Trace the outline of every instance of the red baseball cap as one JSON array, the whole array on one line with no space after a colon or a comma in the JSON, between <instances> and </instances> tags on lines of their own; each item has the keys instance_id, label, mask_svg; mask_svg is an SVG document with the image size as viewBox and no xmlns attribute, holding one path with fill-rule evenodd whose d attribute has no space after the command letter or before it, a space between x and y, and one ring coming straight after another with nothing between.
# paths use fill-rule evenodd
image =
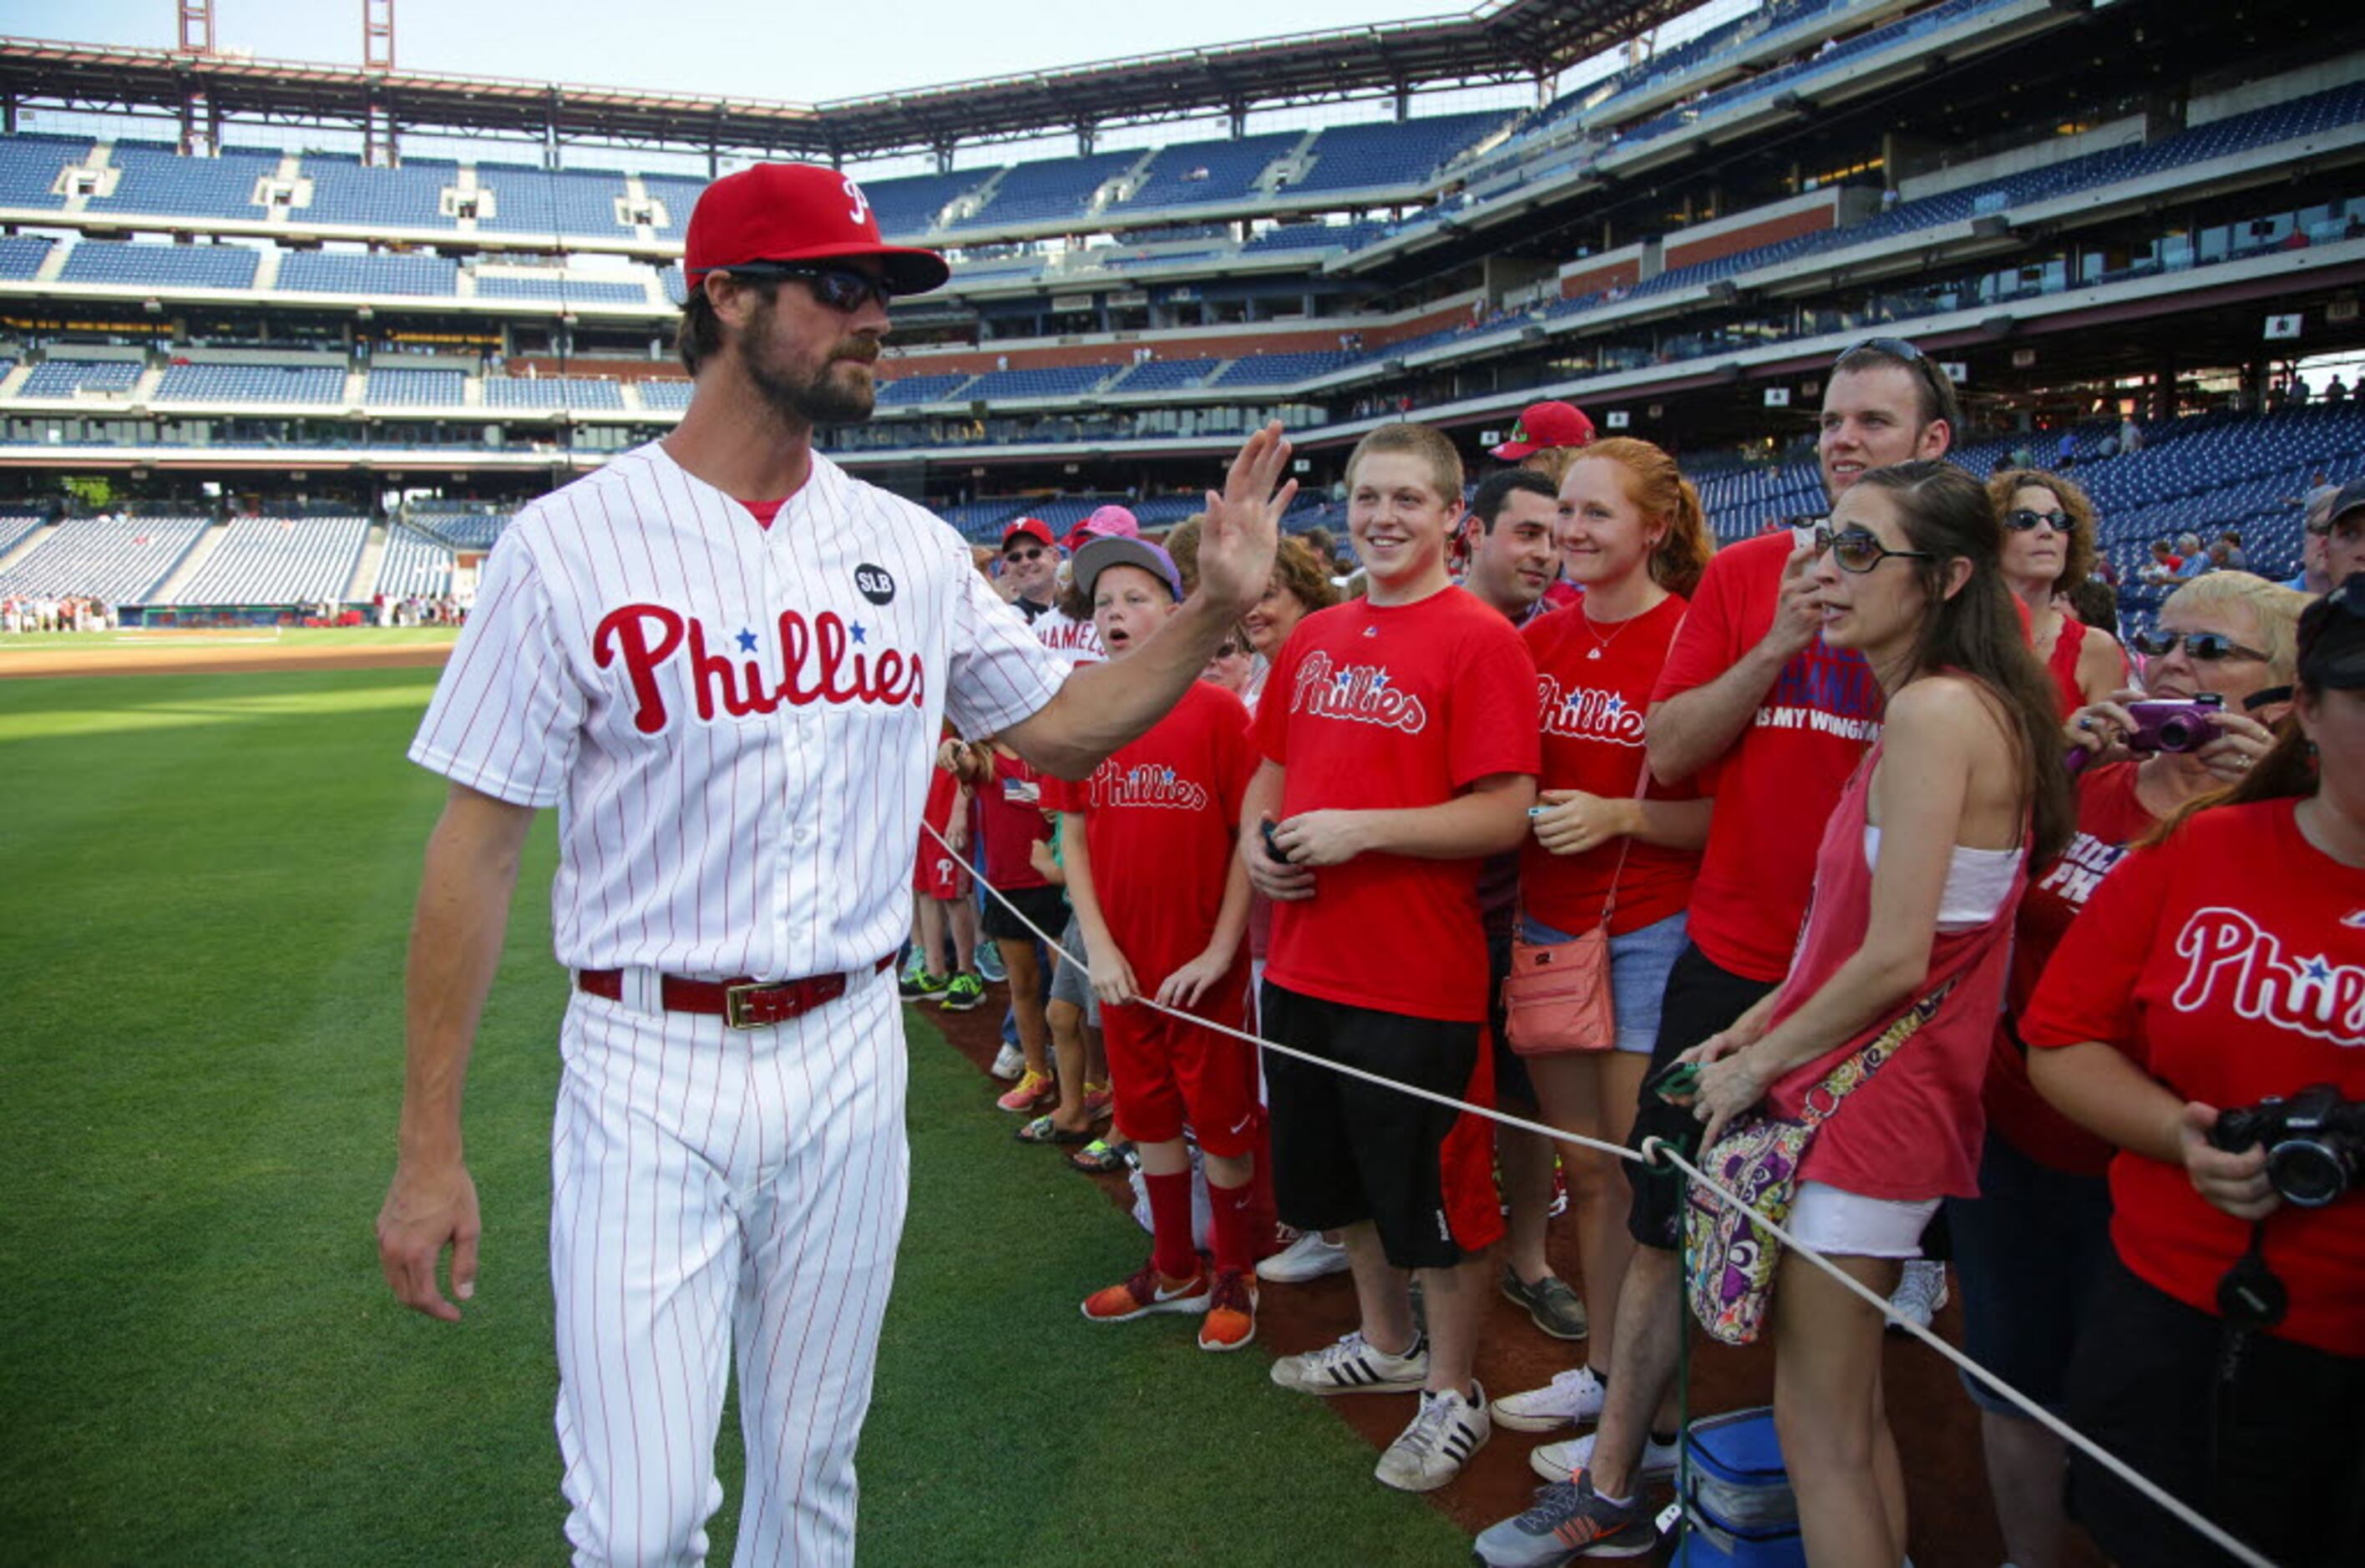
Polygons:
<instances>
[{"instance_id":1,"label":"red baseball cap","mask_svg":"<svg viewBox=\"0 0 2365 1568\"><path fill-rule=\"evenodd\" d=\"M1562 401L1546 401L1529 406L1516 421L1508 440L1492 449L1493 456L1514 463L1540 450L1581 447L1595 438L1595 428L1589 418L1575 406Z\"/></svg>"},{"instance_id":2,"label":"red baseball cap","mask_svg":"<svg viewBox=\"0 0 2365 1568\"><path fill-rule=\"evenodd\" d=\"M713 181L700 196L691 213L685 241L684 265L688 281L695 286L708 273L761 262L793 262L859 257L879 258L891 288L899 295L920 294L939 287L949 278L949 266L936 252L884 243L871 206L853 177L826 167L802 163L758 163Z\"/></svg>"},{"instance_id":3,"label":"red baseball cap","mask_svg":"<svg viewBox=\"0 0 2365 1568\"><path fill-rule=\"evenodd\" d=\"M1022 517L1010 524L1003 532L1000 548L1005 552L1013 541L1022 536L1034 539L1048 549L1057 547L1050 526L1041 520L1030 517Z\"/></svg>"}]
</instances>

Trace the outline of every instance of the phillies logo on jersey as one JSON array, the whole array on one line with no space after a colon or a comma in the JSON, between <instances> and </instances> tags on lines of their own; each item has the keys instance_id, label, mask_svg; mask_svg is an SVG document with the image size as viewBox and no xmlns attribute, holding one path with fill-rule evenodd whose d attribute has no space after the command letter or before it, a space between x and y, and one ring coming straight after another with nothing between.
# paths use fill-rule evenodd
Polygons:
<instances>
[{"instance_id":1,"label":"phillies logo on jersey","mask_svg":"<svg viewBox=\"0 0 2365 1568\"><path fill-rule=\"evenodd\" d=\"M826 610L810 620L797 610L782 610L777 621L780 655L777 679L755 655L762 639L744 629L734 637L740 658L710 652L704 623L663 605L634 602L616 608L601 619L592 635L593 660L602 670L621 661L636 704L635 727L646 735L666 730L670 718L658 674L679 656L686 656L697 717L711 723L720 711L734 719L815 703L919 707L924 700L924 670L921 656L894 648L867 648L868 628Z\"/></svg>"},{"instance_id":2,"label":"phillies logo on jersey","mask_svg":"<svg viewBox=\"0 0 2365 1568\"><path fill-rule=\"evenodd\" d=\"M2286 958L2277 935L2262 929L2247 913L2229 908L2209 907L2194 912L2178 936L2175 950L2189 965L2170 1001L2178 1010L2193 1014L2215 1000L2229 1003L2237 1014L2345 1046L2365 1045L2365 967L2333 963L2324 955Z\"/></svg>"},{"instance_id":3,"label":"phillies logo on jersey","mask_svg":"<svg viewBox=\"0 0 2365 1568\"><path fill-rule=\"evenodd\" d=\"M1205 810L1209 801L1209 791L1202 785L1179 776L1173 768L1143 764L1119 770L1113 763L1104 763L1093 774L1088 786L1090 801L1094 807L1150 807L1194 811Z\"/></svg>"},{"instance_id":4,"label":"phillies logo on jersey","mask_svg":"<svg viewBox=\"0 0 2365 1568\"><path fill-rule=\"evenodd\" d=\"M1598 740L1623 746L1641 747L1645 744L1643 711L1615 692L1578 686L1564 690L1553 676L1538 675L1538 689L1544 733L1566 738Z\"/></svg>"},{"instance_id":5,"label":"phillies logo on jersey","mask_svg":"<svg viewBox=\"0 0 2365 1568\"><path fill-rule=\"evenodd\" d=\"M1417 734L1426 728L1428 714L1419 699L1393 686L1384 666L1356 664L1335 669L1328 653L1317 650L1309 655L1299 669L1292 697L1292 711L1373 724Z\"/></svg>"}]
</instances>

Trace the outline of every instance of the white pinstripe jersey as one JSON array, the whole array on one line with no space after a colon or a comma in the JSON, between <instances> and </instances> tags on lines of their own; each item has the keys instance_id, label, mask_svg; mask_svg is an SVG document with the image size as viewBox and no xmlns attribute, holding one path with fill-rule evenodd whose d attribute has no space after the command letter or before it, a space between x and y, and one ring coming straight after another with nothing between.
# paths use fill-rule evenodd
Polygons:
<instances>
[{"instance_id":1,"label":"white pinstripe jersey","mask_svg":"<svg viewBox=\"0 0 2365 1568\"><path fill-rule=\"evenodd\" d=\"M949 526L920 508L849 476L823 455L767 532L731 497L687 474L654 442L526 507L491 551L471 615L409 753L412 760L459 783L512 803L559 808L560 864L552 892L555 954L570 969L640 966L691 976L783 978L867 969L908 932L911 864L943 716L971 737L1004 729L1044 707L1067 671L973 568L968 548Z\"/></svg>"}]
</instances>

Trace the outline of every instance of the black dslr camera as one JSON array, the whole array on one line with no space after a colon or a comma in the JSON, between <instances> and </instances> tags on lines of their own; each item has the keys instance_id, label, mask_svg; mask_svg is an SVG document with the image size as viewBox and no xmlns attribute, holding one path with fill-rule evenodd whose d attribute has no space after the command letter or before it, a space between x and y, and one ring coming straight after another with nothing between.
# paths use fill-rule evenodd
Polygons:
<instances>
[{"instance_id":1,"label":"black dslr camera","mask_svg":"<svg viewBox=\"0 0 2365 1568\"><path fill-rule=\"evenodd\" d=\"M2275 1191L2287 1202L2310 1208L2326 1205L2347 1193L2365 1161L2365 1103L2345 1101L2335 1085L2320 1083L2305 1087L2289 1099L2267 1097L2254 1106L2222 1112L2209 1137L2213 1146L2228 1152L2240 1152L2262 1144L2268 1148L2266 1173Z\"/></svg>"}]
</instances>

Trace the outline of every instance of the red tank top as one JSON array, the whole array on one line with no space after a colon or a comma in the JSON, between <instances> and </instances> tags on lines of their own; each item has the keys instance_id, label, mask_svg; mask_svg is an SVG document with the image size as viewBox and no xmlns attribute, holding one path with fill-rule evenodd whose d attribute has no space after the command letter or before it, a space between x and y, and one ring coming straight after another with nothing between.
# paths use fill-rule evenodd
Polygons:
<instances>
[{"instance_id":1,"label":"red tank top","mask_svg":"<svg viewBox=\"0 0 2365 1568\"><path fill-rule=\"evenodd\" d=\"M2047 670L2053 678L2059 699L2061 714L2065 719L2087 702L2076 678L2088 627L2074 616L2063 611L2054 650L2047 663Z\"/></svg>"},{"instance_id":2,"label":"red tank top","mask_svg":"<svg viewBox=\"0 0 2365 1568\"><path fill-rule=\"evenodd\" d=\"M1945 1196L1973 1196L1985 1122L1980 1092L2007 976L2014 912L2026 883L2024 854L2001 909L1982 926L1935 935L1926 976L1911 997L1869 1024L1858 1035L1780 1079L1767 1094L1768 1109L1778 1115L1796 1116L1805 1095L1835 1063L1944 985L1953 984L1931 1018L1869 1079L1843 1100L1810 1144L1799 1175L1861 1195L1907 1203ZM1877 742L1862 761L1830 820L1819 851L1812 900L1801 940L1772 1015L1777 1024L1825 983L1861 946L1869 925L1872 875L1865 852L1870 782L1883 751Z\"/></svg>"}]
</instances>

